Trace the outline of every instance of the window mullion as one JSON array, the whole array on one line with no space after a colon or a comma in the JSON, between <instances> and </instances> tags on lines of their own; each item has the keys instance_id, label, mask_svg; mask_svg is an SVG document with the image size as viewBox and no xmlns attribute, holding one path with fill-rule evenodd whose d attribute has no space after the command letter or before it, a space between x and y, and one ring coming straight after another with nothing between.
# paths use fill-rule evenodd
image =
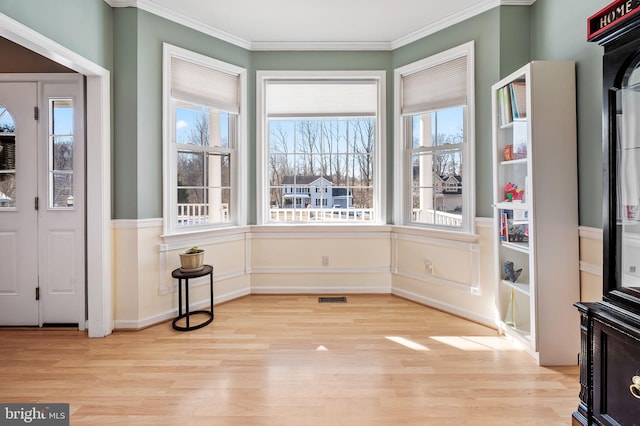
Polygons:
<instances>
[{"instance_id":1,"label":"window mullion","mask_svg":"<svg viewBox=\"0 0 640 426\"><path fill-rule=\"evenodd\" d=\"M474 212L473 182L474 178L468 171L473 170L472 145L473 128L469 128L469 114L473 114L473 42L466 44L405 66L396 70L396 89L397 120L401 144L397 147L398 164L404 171L398 174L401 206L397 206L396 211L404 213L405 223L456 231L473 231L472 217Z\"/></svg>"}]
</instances>

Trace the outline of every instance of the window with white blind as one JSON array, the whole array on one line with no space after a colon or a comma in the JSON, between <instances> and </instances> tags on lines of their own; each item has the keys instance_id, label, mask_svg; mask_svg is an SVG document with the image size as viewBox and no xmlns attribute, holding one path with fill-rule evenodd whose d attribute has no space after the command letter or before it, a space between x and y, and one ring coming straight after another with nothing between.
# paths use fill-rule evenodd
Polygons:
<instances>
[{"instance_id":1,"label":"window with white blind","mask_svg":"<svg viewBox=\"0 0 640 426\"><path fill-rule=\"evenodd\" d=\"M257 75L258 205L258 223L370 224L385 223L384 154L384 117L385 71L348 72L258 71Z\"/></svg>"},{"instance_id":2,"label":"window with white blind","mask_svg":"<svg viewBox=\"0 0 640 426\"><path fill-rule=\"evenodd\" d=\"M244 166L242 161L245 135L244 116L246 85L246 73L244 69L170 45L164 44L163 84L164 88L164 227L167 234L239 224L244 218L244 195L240 194L240 173Z\"/></svg>"},{"instance_id":3,"label":"window with white blind","mask_svg":"<svg viewBox=\"0 0 640 426\"><path fill-rule=\"evenodd\" d=\"M396 195L395 211L398 223L462 232L474 232L473 220L475 215L474 178L474 72L473 41L395 70Z\"/></svg>"}]
</instances>

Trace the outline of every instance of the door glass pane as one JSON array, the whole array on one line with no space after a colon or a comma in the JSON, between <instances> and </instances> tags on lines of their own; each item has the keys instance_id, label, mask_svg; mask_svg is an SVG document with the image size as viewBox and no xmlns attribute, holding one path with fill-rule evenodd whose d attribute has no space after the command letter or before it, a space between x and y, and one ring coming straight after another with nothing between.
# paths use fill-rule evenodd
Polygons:
<instances>
[{"instance_id":1,"label":"door glass pane","mask_svg":"<svg viewBox=\"0 0 640 426\"><path fill-rule=\"evenodd\" d=\"M618 188L618 225L621 232L621 253L618 257L621 279L620 286L628 288L640 288L640 83L626 87L618 92L618 157L618 168L619 172L617 184Z\"/></svg>"},{"instance_id":2,"label":"door glass pane","mask_svg":"<svg viewBox=\"0 0 640 426\"><path fill-rule=\"evenodd\" d=\"M74 146L73 123L73 100L67 98L57 99L49 99L49 148L48 152L49 200L49 208L70 208L74 206L73 165L73 150Z\"/></svg>"},{"instance_id":3,"label":"door glass pane","mask_svg":"<svg viewBox=\"0 0 640 426\"><path fill-rule=\"evenodd\" d=\"M0 106L0 208L16 208L16 151L15 124L11 115L5 107Z\"/></svg>"}]
</instances>

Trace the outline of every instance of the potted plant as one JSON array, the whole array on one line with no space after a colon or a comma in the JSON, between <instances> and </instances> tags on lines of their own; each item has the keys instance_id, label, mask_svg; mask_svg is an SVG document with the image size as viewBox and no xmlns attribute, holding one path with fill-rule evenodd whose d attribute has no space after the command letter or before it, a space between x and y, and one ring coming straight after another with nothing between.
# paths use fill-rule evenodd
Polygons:
<instances>
[{"instance_id":1,"label":"potted plant","mask_svg":"<svg viewBox=\"0 0 640 426\"><path fill-rule=\"evenodd\" d=\"M180 254L181 270L185 272L192 272L202 270L204 267L204 250L196 246L193 246Z\"/></svg>"}]
</instances>

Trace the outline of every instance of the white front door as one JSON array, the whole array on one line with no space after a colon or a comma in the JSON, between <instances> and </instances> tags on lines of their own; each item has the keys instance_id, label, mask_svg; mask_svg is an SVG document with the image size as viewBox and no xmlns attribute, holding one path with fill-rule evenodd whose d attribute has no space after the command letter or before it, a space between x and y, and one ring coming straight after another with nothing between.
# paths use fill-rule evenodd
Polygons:
<instances>
[{"instance_id":1,"label":"white front door","mask_svg":"<svg viewBox=\"0 0 640 426\"><path fill-rule=\"evenodd\" d=\"M34 108L37 104L37 83L0 83L0 257L0 325L39 325L38 303L36 295L38 284L38 252L37 211L35 207L35 200L37 196L37 178L36 171L38 124L34 116Z\"/></svg>"},{"instance_id":2,"label":"white front door","mask_svg":"<svg viewBox=\"0 0 640 426\"><path fill-rule=\"evenodd\" d=\"M84 141L82 79L78 75L60 81L0 83L0 148L0 269L0 325L20 325L31 326L75 324L83 330L85 323L84 172Z\"/></svg>"}]
</instances>

